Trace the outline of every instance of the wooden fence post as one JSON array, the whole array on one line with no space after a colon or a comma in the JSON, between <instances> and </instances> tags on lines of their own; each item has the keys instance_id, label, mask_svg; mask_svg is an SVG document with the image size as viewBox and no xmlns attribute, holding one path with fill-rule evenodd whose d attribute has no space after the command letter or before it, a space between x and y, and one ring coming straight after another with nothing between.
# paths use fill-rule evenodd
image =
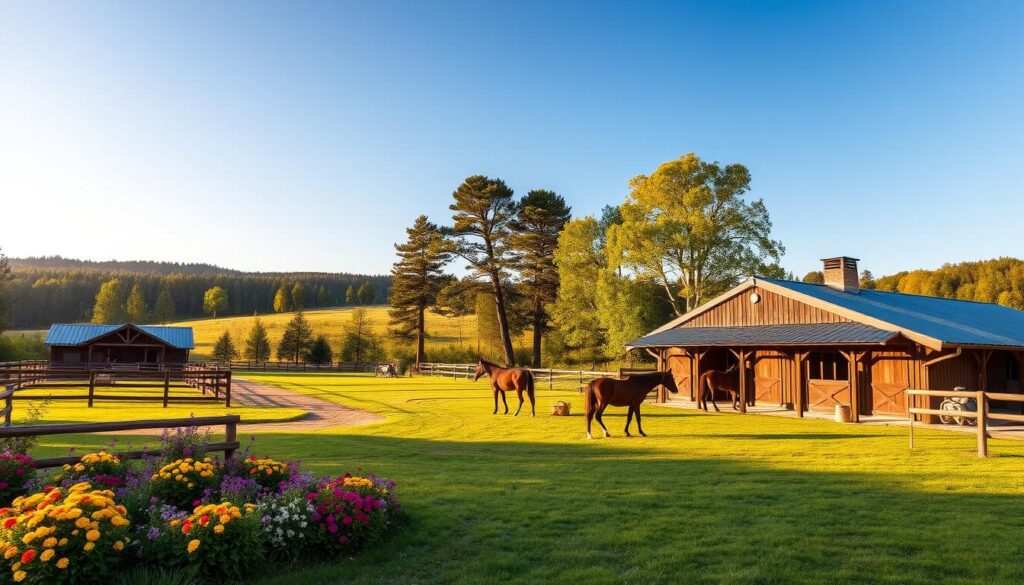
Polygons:
<instances>
[{"instance_id":1,"label":"wooden fence post","mask_svg":"<svg viewBox=\"0 0 1024 585\"><path fill-rule=\"evenodd\" d=\"M231 382L232 374L229 370L226 375L226 399L225 406L229 408L231 407Z\"/></svg>"},{"instance_id":2,"label":"wooden fence post","mask_svg":"<svg viewBox=\"0 0 1024 585\"><path fill-rule=\"evenodd\" d=\"M225 442L230 443L237 441L237 424L233 422L230 422L226 424ZM225 460L229 460L233 458L234 452L234 448L225 449Z\"/></svg>"},{"instance_id":3,"label":"wooden fence post","mask_svg":"<svg viewBox=\"0 0 1024 585\"><path fill-rule=\"evenodd\" d=\"M13 394L15 389L14 385L9 384L6 387L8 394L5 400L5 416L4 427L11 427L11 422L13 407Z\"/></svg>"},{"instance_id":4,"label":"wooden fence post","mask_svg":"<svg viewBox=\"0 0 1024 585\"><path fill-rule=\"evenodd\" d=\"M549 380L549 391L554 389L553 388L553 369L549 368L548 372Z\"/></svg>"},{"instance_id":5,"label":"wooden fence post","mask_svg":"<svg viewBox=\"0 0 1024 585\"><path fill-rule=\"evenodd\" d=\"M164 408L167 408L169 403L170 372L165 370L164 377L163 405Z\"/></svg>"},{"instance_id":6,"label":"wooden fence post","mask_svg":"<svg viewBox=\"0 0 1024 585\"><path fill-rule=\"evenodd\" d=\"M978 457L987 457L988 452L987 445L987 401L985 391L977 391L977 409Z\"/></svg>"},{"instance_id":7,"label":"wooden fence post","mask_svg":"<svg viewBox=\"0 0 1024 585\"><path fill-rule=\"evenodd\" d=\"M95 370L90 370L89 379L88 402L88 407L91 408L93 407L94 399L95 385L95 381L96 375Z\"/></svg>"},{"instance_id":8,"label":"wooden fence post","mask_svg":"<svg viewBox=\"0 0 1024 585\"><path fill-rule=\"evenodd\" d=\"M913 398L910 389L907 389L907 403L908 407L909 427L910 430L909 435L910 448L912 451L915 447L914 424L914 420L915 418L913 414L909 412L910 410Z\"/></svg>"}]
</instances>

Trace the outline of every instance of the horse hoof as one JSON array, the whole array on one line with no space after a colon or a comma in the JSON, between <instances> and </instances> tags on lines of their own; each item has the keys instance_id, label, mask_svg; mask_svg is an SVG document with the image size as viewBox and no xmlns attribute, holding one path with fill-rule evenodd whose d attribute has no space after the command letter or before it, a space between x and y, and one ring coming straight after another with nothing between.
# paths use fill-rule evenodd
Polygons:
<instances>
[{"instance_id":1,"label":"horse hoof","mask_svg":"<svg viewBox=\"0 0 1024 585\"><path fill-rule=\"evenodd\" d=\"M587 434L586 432L586 438L592 440L593 438L592 434L588 432Z\"/></svg>"},{"instance_id":2,"label":"horse hoof","mask_svg":"<svg viewBox=\"0 0 1024 585\"><path fill-rule=\"evenodd\" d=\"M646 433L640 432L640 435L643 437L647 437Z\"/></svg>"},{"instance_id":3,"label":"horse hoof","mask_svg":"<svg viewBox=\"0 0 1024 585\"><path fill-rule=\"evenodd\" d=\"M611 437L610 433L606 432L604 432L604 436L605 438L609 438Z\"/></svg>"}]
</instances>

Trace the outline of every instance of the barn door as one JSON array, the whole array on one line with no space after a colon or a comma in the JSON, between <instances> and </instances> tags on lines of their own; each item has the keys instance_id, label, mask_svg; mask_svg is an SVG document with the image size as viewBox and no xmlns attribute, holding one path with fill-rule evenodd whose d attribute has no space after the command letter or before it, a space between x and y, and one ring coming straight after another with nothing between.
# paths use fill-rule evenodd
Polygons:
<instances>
[{"instance_id":1,"label":"barn door","mask_svg":"<svg viewBox=\"0 0 1024 585\"><path fill-rule=\"evenodd\" d=\"M851 405L851 389L848 363L845 357L835 351L811 352L805 362L806 371L807 405L809 411L834 412L836 405Z\"/></svg>"},{"instance_id":2,"label":"barn door","mask_svg":"<svg viewBox=\"0 0 1024 585\"><path fill-rule=\"evenodd\" d=\"M756 358L753 370L753 383L755 403L769 405L783 405L782 381L784 362L783 356L771 354Z\"/></svg>"},{"instance_id":3,"label":"barn door","mask_svg":"<svg viewBox=\"0 0 1024 585\"><path fill-rule=\"evenodd\" d=\"M671 355L666 359L668 371L672 373L678 388L680 396L685 396L689 395L691 400L695 400L693 385L691 382L691 357L680 355Z\"/></svg>"},{"instance_id":4,"label":"barn door","mask_svg":"<svg viewBox=\"0 0 1024 585\"><path fill-rule=\"evenodd\" d=\"M908 361L906 357L895 356L876 355L871 366L872 414L906 414L907 410L906 397L906 391L909 387L909 380Z\"/></svg>"}]
</instances>

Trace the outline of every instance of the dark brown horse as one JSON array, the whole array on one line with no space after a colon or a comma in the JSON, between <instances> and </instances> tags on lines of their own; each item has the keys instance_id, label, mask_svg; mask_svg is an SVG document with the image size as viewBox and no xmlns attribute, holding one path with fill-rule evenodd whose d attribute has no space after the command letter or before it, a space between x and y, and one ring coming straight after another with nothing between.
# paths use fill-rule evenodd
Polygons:
<instances>
[{"instance_id":1,"label":"dark brown horse","mask_svg":"<svg viewBox=\"0 0 1024 585\"><path fill-rule=\"evenodd\" d=\"M707 399L709 395L716 412L720 411L715 400L715 389L726 392L731 396L733 409L739 410L740 393L739 386L739 376L735 365L731 365L726 371L712 370L704 373L700 376L698 386L698 407L708 411ZM748 400L748 405L753 404Z\"/></svg>"},{"instance_id":2,"label":"dark brown horse","mask_svg":"<svg viewBox=\"0 0 1024 585\"><path fill-rule=\"evenodd\" d=\"M672 374L667 372L654 372L650 373L628 375L624 379L600 378L591 381L586 389L585 408L587 423L587 439L591 438L591 422L595 416L606 437L610 435L602 420L603 411L609 406L627 406L628 410L625 431L626 436L630 436L629 426L635 413L638 432L642 436L646 436L641 427L640 405L651 391L659 386L663 386L673 393L677 393L678 389Z\"/></svg>"},{"instance_id":3,"label":"dark brown horse","mask_svg":"<svg viewBox=\"0 0 1024 585\"><path fill-rule=\"evenodd\" d=\"M535 391L534 376L530 370L523 368L504 368L480 358L476 366L474 381L488 374L494 395L494 410L492 414L497 414L499 391L507 415L509 410L506 398L506 391L516 390L519 401L519 405L514 416L518 416L524 403L523 393L525 389L531 403L531 416L535 416Z\"/></svg>"}]
</instances>

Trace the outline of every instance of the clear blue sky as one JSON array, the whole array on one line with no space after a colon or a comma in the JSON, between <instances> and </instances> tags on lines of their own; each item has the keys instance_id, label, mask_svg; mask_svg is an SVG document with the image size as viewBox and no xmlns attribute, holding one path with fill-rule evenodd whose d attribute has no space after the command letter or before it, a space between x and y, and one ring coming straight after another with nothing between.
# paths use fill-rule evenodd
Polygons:
<instances>
[{"instance_id":1,"label":"clear blue sky","mask_svg":"<svg viewBox=\"0 0 1024 585\"><path fill-rule=\"evenodd\" d=\"M852 254L876 274L961 260L1024 254L1024 2L713 2L699 3L409 2L405 3L99 2L3 2L0 9L0 246L12 256L58 254L70 257L204 261L241 269L385 272L393 261L392 246L419 212L446 222L451 193L465 176L478 173L504 178L520 195L536 187L564 194L578 215L624 199L628 180L686 152L751 168L754 196L764 198L787 250L783 265L802 274L827 255Z\"/></svg>"}]
</instances>

